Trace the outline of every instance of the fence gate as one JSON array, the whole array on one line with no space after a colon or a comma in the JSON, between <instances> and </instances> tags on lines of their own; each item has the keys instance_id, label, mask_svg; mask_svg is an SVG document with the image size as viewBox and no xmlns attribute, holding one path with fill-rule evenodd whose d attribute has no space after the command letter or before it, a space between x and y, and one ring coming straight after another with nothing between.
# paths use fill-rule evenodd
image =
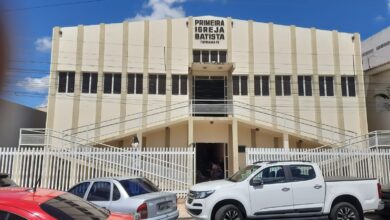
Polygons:
<instances>
[{"instance_id":1,"label":"fence gate","mask_svg":"<svg viewBox=\"0 0 390 220\"><path fill-rule=\"evenodd\" d=\"M311 161L318 164L320 167L324 176L348 176L364 178L377 178L381 184L390 184L390 149L365 149L359 150L343 149L339 150L335 149L291 149L269 148L246 148L246 163L249 165L257 161L300 160Z\"/></svg>"},{"instance_id":2,"label":"fence gate","mask_svg":"<svg viewBox=\"0 0 390 220\"><path fill-rule=\"evenodd\" d=\"M41 177L41 182L40 187L61 190L67 190L75 184L81 181L93 178L113 176L140 176L148 178L157 185L161 190L175 192L181 199L185 196L189 188L193 185L195 180L194 176L195 166L194 168L195 149L191 147L183 148L158 148L136 149L104 148L85 148L59 149L37 148L0 148L0 172L10 174L11 178L18 184L23 187L33 187L35 182Z\"/></svg>"}]
</instances>

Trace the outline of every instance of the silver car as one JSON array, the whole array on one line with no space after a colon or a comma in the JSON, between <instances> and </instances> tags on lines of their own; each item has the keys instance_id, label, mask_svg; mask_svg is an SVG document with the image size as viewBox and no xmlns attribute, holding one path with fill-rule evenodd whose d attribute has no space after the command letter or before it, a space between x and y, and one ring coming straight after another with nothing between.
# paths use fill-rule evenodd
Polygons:
<instances>
[{"instance_id":1,"label":"silver car","mask_svg":"<svg viewBox=\"0 0 390 220\"><path fill-rule=\"evenodd\" d=\"M179 215L177 208L177 203L176 194L167 192L161 192L152 182L145 178L139 177L113 177L111 178L100 178L84 181L72 187L68 192L73 194L104 208L114 212L127 213L138 213L141 219L157 220L162 219L166 220L171 219L177 219Z\"/></svg>"}]
</instances>

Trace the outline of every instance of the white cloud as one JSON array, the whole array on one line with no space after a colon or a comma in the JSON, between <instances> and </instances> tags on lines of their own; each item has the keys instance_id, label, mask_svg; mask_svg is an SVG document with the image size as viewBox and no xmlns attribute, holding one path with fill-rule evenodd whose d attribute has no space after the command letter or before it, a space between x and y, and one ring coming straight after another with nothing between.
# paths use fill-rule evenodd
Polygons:
<instances>
[{"instance_id":1,"label":"white cloud","mask_svg":"<svg viewBox=\"0 0 390 220\"><path fill-rule=\"evenodd\" d=\"M183 8L180 4L181 4L187 1L188 0L148 0L148 4L144 5L144 10L151 10L151 12L149 13L145 13L143 12L137 13L135 17L126 19L127 20L153 20L167 18L173 18L184 17L186 13L185 12Z\"/></svg>"},{"instance_id":2,"label":"white cloud","mask_svg":"<svg viewBox=\"0 0 390 220\"><path fill-rule=\"evenodd\" d=\"M379 15L375 17L374 20L374 21L379 22L381 22L387 19L383 16L381 15Z\"/></svg>"},{"instance_id":3,"label":"white cloud","mask_svg":"<svg viewBox=\"0 0 390 220\"><path fill-rule=\"evenodd\" d=\"M39 38L34 42L36 50L40 52L50 52L52 44L52 41L50 37L41 37L43 38Z\"/></svg>"},{"instance_id":4,"label":"white cloud","mask_svg":"<svg viewBox=\"0 0 390 220\"><path fill-rule=\"evenodd\" d=\"M46 96L42 103L36 106L36 108L40 109L44 109L47 108L48 102L48 96Z\"/></svg>"},{"instance_id":5,"label":"white cloud","mask_svg":"<svg viewBox=\"0 0 390 220\"><path fill-rule=\"evenodd\" d=\"M37 78L27 77L22 80L17 82L16 85L17 86L22 88L26 90L26 91L40 93L45 93L48 91L49 83L49 75L39 78Z\"/></svg>"}]
</instances>

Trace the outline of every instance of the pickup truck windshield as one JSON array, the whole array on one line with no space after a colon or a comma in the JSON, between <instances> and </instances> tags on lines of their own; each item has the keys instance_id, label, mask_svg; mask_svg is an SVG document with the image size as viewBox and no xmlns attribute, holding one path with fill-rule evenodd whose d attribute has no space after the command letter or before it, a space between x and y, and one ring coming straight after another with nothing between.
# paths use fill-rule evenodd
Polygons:
<instances>
[{"instance_id":1,"label":"pickup truck windshield","mask_svg":"<svg viewBox=\"0 0 390 220\"><path fill-rule=\"evenodd\" d=\"M227 180L234 182L240 182L244 180L255 171L261 167L257 165L252 165L245 167L246 168L240 170Z\"/></svg>"}]
</instances>

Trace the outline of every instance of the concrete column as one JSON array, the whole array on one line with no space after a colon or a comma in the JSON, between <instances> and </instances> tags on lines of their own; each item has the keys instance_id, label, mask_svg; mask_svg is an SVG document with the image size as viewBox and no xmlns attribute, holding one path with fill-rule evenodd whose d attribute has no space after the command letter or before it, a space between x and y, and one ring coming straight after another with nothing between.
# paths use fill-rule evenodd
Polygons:
<instances>
[{"instance_id":1,"label":"concrete column","mask_svg":"<svg viewBox=\"0 0 390 220\"><path fill-rule=\"evenodd\" d=\"M250 109L251 109L250 113L250 117L253 122L255 119L255 108L254 110L255 103L254 84L254 62L255 64L254 55L254 51L253 32L253 21L248 21L248 49L249 47L248 55L249 59L248 60L248 67L249 71L248 80L248 86L249 92L248 90Z\"/></svg>"},{"instance_id":2,"label":"concrete column","mask_svg":"<svg viewBox=\"0 0 390 220\"><path fill-rule=\"evenodd\" d=\"M276 99L275 80L275 63L274 34L274 30L273 23L269 23L268 27L269 31L269 60L270 66L269 64L270 70L270 79L269 77L270 83L269 87L270 91L271 104L272 116L273 128L277 128L276 108Z\"/></svg>"},{"instance_id":3,"label":"concrete column","mask_svg":"<svg viewBox=\"0 0 390 220\"><path fill-rule=\"evenodd\" d=\"M193 133L193 118L191 117L189 117L188 124L188 146L192 146L194 144Z\"/></svg>"},{"instance_id":4,"label":"concrete column","mask_svg":"<svg viewBox=\"0 0 390 220\"><path fill-rule=\"evenodd\" d=\"M289 141L289 137L288 133L283 133L283 148L285 149L289 149L290 148Z\"/></svg>"},{"instance_id":5,"label":"concrete column","mask_svg":"<svg viewBox=\"0 0 390 220\"><path fill-rule=\"evenodd\" d=\"M145 128L147 123L147 116L146 116L148 108L148 95L149 69L149 21L145 19L144 24L144 52L143 63L144 61L143 70L143 88L142 115L142 128Z\"/></svg>"},{"instance_id":6,"label":"concrete column","mask_svg":"<svg viewBox=\"0 0 390 220\"><path fill-rule=\"evenodd\" d=\"M121 96L120 101L121 99L120 108L120 134L124 134L125 132L125 122L127 111L126 112L127 92L127 79L128 59L128 38L129 30L128 32L129 22L124 20L123 25L123 29L122 41L123 45L122 50L122 64L121 85Z\"/></svg>"},{"instance_id":7,"label":"concrete column","mask_svg":"<svg viewBox=\"0 0 390 220\"><path fill-rule=\"evenodd\" d=\"M98 78L96 106L95 127L95 137L95 141L99 141L100 131L101 121L102 107L103 87L103 82L104 74L103 76L104 67L104 63L105 43L105 24L100 24L99 48L98 67Z\"/></svg>"},{"instance_id":8,"label":"concrete column","mask_svg":"<svg viewBox=\"0 0 390 220\"><path fill-rule=\"evenodd\" d=\"M238 151L238 122L236 118L235 117L232 121L232 149L231 147L232 152L232 156L231 161L232 159L232 172L234 173L238 171L239 170Z\"/></svg>"},{"instance_id":9,"label":"concrete column","mask_svg":"<svg viewBox=\"0 0 390 220\"><path fill-rule=\"evenodd\" d=\"M296 31L296 27L294 26L290 26L290 33L291 51L292 75L291 84L293 103L295 122L295 132L299 134L300 132L300 106L299 102L298 85L298 76L297 55L297 46Z\"/></svg>"},{"instance_id":10,"label":"concrete column","mask_svg":"<svg viewBox=\"0 0 390 220\"><path fill-rule=\"evenodd\" d=\"M165 64L166 70L166 116L166 120L167 124L170 120L171 116L171 110L172 90L172 21L171 19L167 19L167 26L166 41L165 60L166 66Z\"/></svg>"}]
</instances>

